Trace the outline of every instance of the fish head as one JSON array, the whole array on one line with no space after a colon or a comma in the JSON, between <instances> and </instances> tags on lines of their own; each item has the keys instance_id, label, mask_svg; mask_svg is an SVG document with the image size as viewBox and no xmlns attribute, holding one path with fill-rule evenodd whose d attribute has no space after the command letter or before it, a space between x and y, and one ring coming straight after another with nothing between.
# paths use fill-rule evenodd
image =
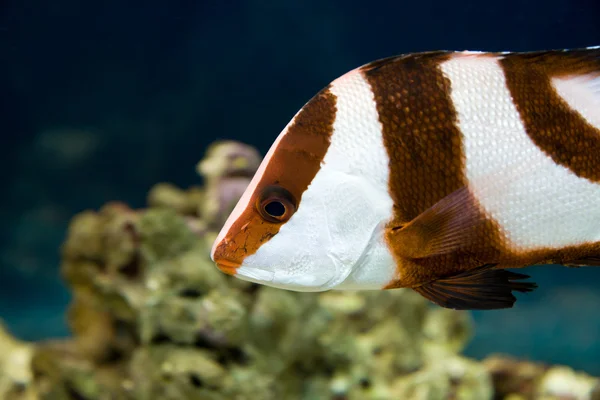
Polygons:
<instances>
[{"instance_id":1,"label":"fish head","mask_svg":"<svg viewBox=\"0 0 600 400\"><path fill-rule=\"evenodd\" d=\"M335 115L335 97L325 88L301 109L279 135L264 158L251 182L228 218L212 247L211 257L221 271L245 280L294 291L323 291L337 286L347 278L368 245L371 234L360 222L361 218L370 208L364 201L364 190L359 181L335 168L335 162L323 162L331 140Z\"/></svg>"},{"instance_id":2,"label":"fish head","mask_svg":"<svg viewBox=\"0 0 600 400\"><path fill-rule=\"evenodd\" d=\"M247 197L251 199L248 204L242 200L238 203L243 205L242 212L238 215L235 210L230 217L233 221L228 221L212 248L212 257L221 271L248 281L291 290L304 291L316 291L327 290L339 280L341 265L329 254L331 247L330 233L327 224L327 210L323 204L327 199L316 193L317 187L312 187L304 192L300 201L286 186L274 184L250 188Z\"/></svg>"}]
</instances>

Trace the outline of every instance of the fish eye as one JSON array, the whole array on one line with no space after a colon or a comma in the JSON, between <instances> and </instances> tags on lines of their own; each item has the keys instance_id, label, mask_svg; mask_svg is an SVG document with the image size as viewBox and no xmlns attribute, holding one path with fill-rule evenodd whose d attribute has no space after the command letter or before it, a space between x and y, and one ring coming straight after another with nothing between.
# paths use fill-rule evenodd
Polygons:
<instances>
[{"instance_id":1,"label":"fish eye","mask_svg":"<svg viewBox=\"0 0 600 400\"><path fill-rule=\"evenodd\" d=\"M264 188L257 203L257 208L259 213L264 220L274 223L285 222L290 218L296 210L296 202L292 194L281 186L272 185Z\"/></svg>"},{"instance_id":2,"label":"fish eye","mask_svg":"<svg viewBox=\"0 0 600 400\"><path fill-rule=\"evenodd\" d=\"M285 213L286 209L284 204L280 201L276 200L271 200L265 204L264 209L267 214L273 217L278 218L282 217Z\"/></svg>"}]
</instances>

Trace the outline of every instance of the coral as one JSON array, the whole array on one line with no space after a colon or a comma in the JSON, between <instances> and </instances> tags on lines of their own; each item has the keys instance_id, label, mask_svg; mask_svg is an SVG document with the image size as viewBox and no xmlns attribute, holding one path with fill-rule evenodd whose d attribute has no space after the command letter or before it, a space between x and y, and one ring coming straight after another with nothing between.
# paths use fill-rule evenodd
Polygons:
<instances>
[{"instance_id":1,"label":"coral","mask_svg":"<svg viewBox=\"0 0 600 400\"><path fill-rule=\"evenodd\" d=\"M248 185L261 160L259 153L253 147L232 141L219 141L208 147L206 157L197 164L197 172L204 177L206 192L205 200L200 204L199 214L209 227L216 231L223 225L227 217Z\"/></svg>"},{"instance_id":2,"label":"coral","mask_svg":"<svg viewBox=\"0 0 600 400\"><path fill-rule=\"evenodd\" d=\"M0 376L0 390L36 393L40 399L265 399L412 399L416 400L518 398L591 398L597 379L560 368L549 368L492 358L483 363L460 356L472 333L470 314L434 307L414 292L405 290L357 292L298 293L265 287L232 278L218 271L209 258L209 249L215 235L257 167L260 158L253 148L234 142L222 142L210 148L206 159L198 165L206 185L185 190L163 183L150 190L147 209L133 210L121 203L109 203L97 212L86 211L73 218L63 250L62 274L74 293L67 317L73 334L72 339L27 345L4 337L1 363L21 354L14 373L7 369Z\"/></svg>"},{"instance_id":3,"label":"coral","mask_svg":"<svg viewBox=\"0 0 600 400\"><path fill-rule=\"evenodd\" d=\"M30 366L34 348L31 344L21 342L12 337L4 328L0 322L0 398L12 400L32 400L37 398L37 394L35 388L32 384L33 378Z\"/></svg>"},{"instance_id":4,"label":"coral","mask_svg":"<svg viewBox=\"0 0 600 400\"><path fill-rule=\"evenodd\" d=\"M600 400L600 380L583 373L578 373L567 367L559 366L549 366L525 361L521 361L497 355L486 358L483 363L492 376L498 397L510 400L531 400L535 399L546 400Z\"/></svg>"}]
</instances>

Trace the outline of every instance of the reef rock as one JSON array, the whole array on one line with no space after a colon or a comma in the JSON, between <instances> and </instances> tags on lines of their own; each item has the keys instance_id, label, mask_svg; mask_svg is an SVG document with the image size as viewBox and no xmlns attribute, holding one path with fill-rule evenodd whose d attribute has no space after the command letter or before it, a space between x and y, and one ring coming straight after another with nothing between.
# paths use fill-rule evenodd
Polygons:
<instances>
[{"instance_id":1,"label":"reef rock","mask_svg":"<svg viewBox=\"0 0 600 400\"><path fill-rule=\"evenodd\" d=\"M466 399L480 400L500 398L523 399L591 399L597 379L567 370L551 369L529 373L527 368L507 366L504 359L491 359L482 364L459 355L471 337L471 321L469 313L437 308L412 291L296 293L261 286L226 276L216 269L208 255L213 238L257 168L260 158L253 148L232 141L214 144L197 168L204 178L204 186L185 190L163 183L150 190L147 209L133 210L121 203L110 203L97 212L86 211L73 218L63 250L62 274L74 292L67 318L74 338L31 345L13 345L1 355L6 359L20 347L30 352L21 358L27 367L15 375L3 369L0 379L0 393L7 393L19 382L42 399L205 399L209 400L330 399L334 400L373 399Z\"/></svg>"},{"instance_id":2,"label":"reef rock","mask_svg":"<svg viewBox=\"0 0 600 400\"><path fill-rule=\"evenodd\" d=\"M32 356L34 351L33 345L22 342L14 338L5 330L4 326L0 322L0 398L14 400L32 400L37 398L36 391L32 384L33 378L30 366Z\"/></svg>"},{"instance_id":3,"label":"reef rock","mask_svg":"<svg viewBox=\"0 0 600 400\"><path fill-rule=\"evenodd\" d=\"M549 366L526 361L517 360L499 355L493 355L484 360L483 364L492 376L497 398L512 400L600 400L600 383L599 379L563 366Z\"/></svg>"}]
</instances>

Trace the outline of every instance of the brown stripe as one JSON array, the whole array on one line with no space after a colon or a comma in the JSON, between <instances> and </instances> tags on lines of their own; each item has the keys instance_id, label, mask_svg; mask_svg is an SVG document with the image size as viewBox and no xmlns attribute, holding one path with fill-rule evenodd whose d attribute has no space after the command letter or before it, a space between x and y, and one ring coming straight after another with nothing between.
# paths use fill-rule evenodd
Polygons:
<instances>
[{"instance_id":1,"label":"brown stripe","mask_svg":"<svg viewBox=\"0 0 600 400\"><path fill-rule=\"evenodd\" d=\"M440 52L404 56L380 61L367 65L362 69L373 90L382 127L384 142L390 161L389 192L394 202L394 220L389 224L390 228L404 225L443 198L466 184L464 168L465 158L462 148L462 136L457 124L457 115L450 97L450 82L439 69L439 64L450 57L451 53ZM422 259L415 263L402 258L402 249L398 248L399 242L394 239L395 231L389 229L386 238L397 262L400 279L390 283L389 287L412 286L454 273L460 269L475 265L466 259L464 254L455 253Z\"/></svg>"},{"instance_id":2,"label":"brown stripe","mask_svg":"<svg viewBox=\"0 0 600 400\"><path fill-rule=\"evenodd\" d=\"M428 53L380 61L363 67L363 71L373 90L380 121L383 127L383 139L390 161L390 184L389 191L395 204L396 222L405 223L411 220L445 196L464 185L466 181L464 173L464 156L461 146L461 134L457 125L456 113L449 95L450 83L438 67L439 63L447 58L447 53Z\"/></svg>"},{"instance_id":3,"label":"brown stripe","mask_svg":"<svg viewBox=\"0 0 600 400\"><path fill-rule=\"evenodd\" d=\"M507 85L529 136L534 143L557 163L567 168L578 176L594 182L600 182L600 131L588 123L577 111L572 109L558 94L551 83L551 78L574 77L589 74L600 75L600 50L579 50L575 51L558 51L524 54L511 54L504 57L500 61L505 73Z\"/></svg>"},{"instance_id":4,"label":"brown stripe","mask_svg":"<svg viewBox=\"0 0 600 400\"><path fill-rule=\"evenodd\" d=\"M400 227L412 220L439 201L467 184L465 173L465 156L463 151L462 136L451 97L451 83L438 66L450 57L459 56L454 53L440 52L405 56L386 60L364 68L365 74L373 89L383 130L384 143L390 159L390 173L389 192L394 201L394 220L389 224L386 239L397 263L398 277L388 284L386 288L418 286L439 278L451 276L489 263L513 260L515 256L505 247L505 240L496 222L486 215L474 197L469 195L466 207L474 208L480 214L479 223L469 241L451 253L415 259L409 259L401 255L408 253L399 247L402 241L394 238L400 231L392 228Z\"/></svg>"},{"instance_id":5,"label":"brown stripe","mask_svg":"<svg viewBox=\"0 0 600 400\"><path fill-rule=\"evenodd\" d=\"M215 250L215 261L226 260L235 266L241 264L246 257L255 253L261 245L277 234L283 223L265 221L259 214L256 207L256 203L265 189L272 185L278 185L289 191L296 200L299 208L301 205L301 197L319 170L330 143L336 112L336 98L327 87L314 96L301 110L290 127L277 146L251 198L247 208L232 225L229 231ZM247 230L248 225L253 228Z\"/></svg>"}]
</instances>

